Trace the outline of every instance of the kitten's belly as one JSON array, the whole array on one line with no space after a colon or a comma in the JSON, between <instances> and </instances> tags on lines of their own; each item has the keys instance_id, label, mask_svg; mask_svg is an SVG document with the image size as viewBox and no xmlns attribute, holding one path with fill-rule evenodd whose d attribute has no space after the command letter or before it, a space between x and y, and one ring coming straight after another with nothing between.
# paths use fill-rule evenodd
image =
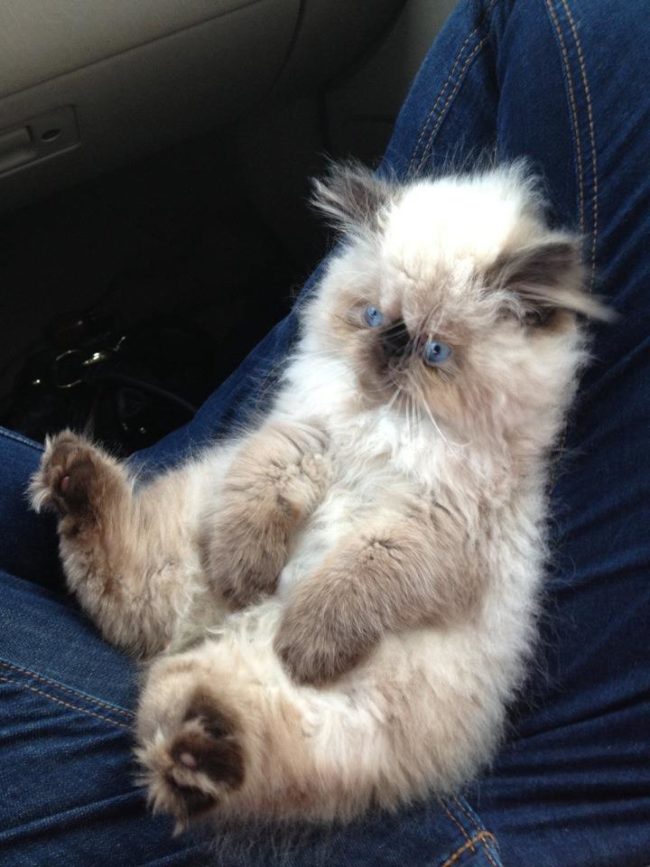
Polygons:
<instances>
[{"instance_id":1,"label":"kitten's belly","mask_svg":"<svg viewBox=\"0 0 650 867\"><path fill-rule=\"evenodd\" d=\"M355 487L342 483L333 485L325 499L292 540L289 559L279 578L277 594L282 598L293 586L313 573L322 563L328 554L335 552L345 538L353 539L367 526L370 518L374 522L384 517L388 520L399 515L400 507L414 492L400 480L382 478L372 481L366 480L363 486Z\"/></svg>"}]
</instances>

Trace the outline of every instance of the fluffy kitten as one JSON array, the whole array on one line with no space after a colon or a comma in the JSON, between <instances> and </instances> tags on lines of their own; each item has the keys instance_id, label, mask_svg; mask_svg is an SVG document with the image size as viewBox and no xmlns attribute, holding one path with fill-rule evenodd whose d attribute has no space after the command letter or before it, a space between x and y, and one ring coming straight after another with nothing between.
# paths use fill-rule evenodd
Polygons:
<instances>
[{"instance_id":1,"label":"fluffy kitten","mask_svg":"<svg viewBox=\"0 0 650 867\"><path fill-rule=\"evenodd\" d=\"M549 451L559 435L585 356L585 338L575 314L603 315L603 309L585 293L577 238L546 226L538 193L520 166L396 185L354 168L341 169L317 187L317 203L345 232L318 287L302 308L302 336L268 415L245 433L139 488L125 466L79 436L65 431L49 441L31 488L33 505L58 510L61 553L69 585L110 643L150 659L137 716L138 754L154 806L173 813L182 827L190 818L348 819L372 806L391 807L415 797L454 790L488 760L500 736L505 706L519 683L533 637L537 593L542 573Z\"/></svg>"}]
</instances>

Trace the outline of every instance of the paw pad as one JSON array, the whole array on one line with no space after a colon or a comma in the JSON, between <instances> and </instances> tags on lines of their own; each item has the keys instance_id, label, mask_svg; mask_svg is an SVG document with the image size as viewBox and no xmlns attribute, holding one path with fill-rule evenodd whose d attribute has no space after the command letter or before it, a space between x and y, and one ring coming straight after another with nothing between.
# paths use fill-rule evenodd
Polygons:
<instances>
[{"instance_id":1,"label":"paw pad","mask_svg":"<svg viewBox=\"0 0 650 867\"><path fill-rule=\"evenodd\" d=\"M76 519L92 519L95 508L100 505L101 497L111 491L114 470L109 458L85 439L69 431L64 431L48 442L39 470L33 478L30 487L32 504L36 510L51 509L63 516L70 516Z\"/></svg>"},{"instance_id":2,"label":"paw pad","mask_svg":"<svg viewBox=\"0 0 650 867\"><path fill-rule=\"evenodd\" d=\"M153 792L154 804L170 811L178 818L181 827L185 827L188 820L197 818L216 806L227 793L240 787L244 780L244 756L234 724L222 711L213 695L205 690L197 690L189 704L183 718L167 743L165 749L166 757L161 767L157 785L163 784L163 788Z\"/></svg>"}]
</instances>

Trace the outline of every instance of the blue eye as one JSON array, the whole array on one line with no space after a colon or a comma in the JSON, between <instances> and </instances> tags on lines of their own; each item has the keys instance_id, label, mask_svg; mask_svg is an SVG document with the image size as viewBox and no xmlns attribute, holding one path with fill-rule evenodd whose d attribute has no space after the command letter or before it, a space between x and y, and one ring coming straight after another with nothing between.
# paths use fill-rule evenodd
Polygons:
<instances>
[{"instance_id":1,"label":"blue eye","mask_svg":"<svg viewBox=\"0 0 650 867\"><path fill-rule=\"evenodd\" d=\"M380 310L373 306L368 306L364 312L364 318L366 322L370 327L375 328L380 327L384 322L384 317Z\"/></svg>"},{"instance_id":2,"label":"blue eye","mask_svg":"<svg viewBox=\"0 0 650 867\"><path fill-rule=\"evenodd\" d=\"M424 347L423 354L423 359L426 364L430 366L438 366L443 364L452 356L453 352L452 348L446 344L436 340L428 340Z\"/></svg>"}]
</instances>

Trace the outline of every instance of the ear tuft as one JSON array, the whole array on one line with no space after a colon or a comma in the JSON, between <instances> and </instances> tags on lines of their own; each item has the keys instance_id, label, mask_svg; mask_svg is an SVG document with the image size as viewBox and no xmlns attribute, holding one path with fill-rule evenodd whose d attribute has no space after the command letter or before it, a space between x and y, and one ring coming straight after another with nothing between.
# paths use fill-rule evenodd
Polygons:
<instances>
[{"instance_id":1,"label":"ear tuft","mask_svg":"<svg viewBox=\"0 0 650 867\"><path fill-rule=\"evenodd\" d=\"M563 310L602 320L612 320L614 313L596 297L589 294L585 289L585 271L578 237L556 231L543 240L500 255L486 274L488 285L507 291L515 295L519 307L527 317L543 323L554 310Z\"/></svg>"},{"instance_id":2,"label":"ear tuft","mask_svg":"<svg viewBox=\"0 0 650 867\"><path fill-rule=\"evenodd\" d=\"M394 189L391 183L375 176L373 172L357 163L345 163L333 164L325 178L313 182L312 204L327 217L334 227L343 231L362 232L378 227L380 212L389 202L394 194Z\"/></svg>"}]
</instances>

